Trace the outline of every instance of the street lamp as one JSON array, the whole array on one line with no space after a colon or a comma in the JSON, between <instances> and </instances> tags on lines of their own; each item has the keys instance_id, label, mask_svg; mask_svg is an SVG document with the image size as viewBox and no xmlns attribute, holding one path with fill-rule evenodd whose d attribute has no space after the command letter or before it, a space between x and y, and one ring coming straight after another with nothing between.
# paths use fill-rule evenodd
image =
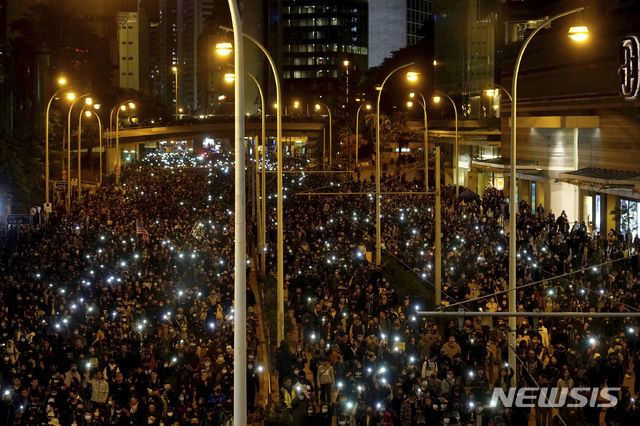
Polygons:
<instances>
[{"instance_id":1,"label":"street lamp","mask_svg":"<svg viewBox=\"0 0 640 426\"><path fill-rule=\"evenodd\" d=\"M178 68L174 66L173 68L172 66L172 70L175 75L175 104L176 118L176 122L178 119Z\"/></svg>"},{"instance_id":2,"label":"street lamp","mask_svg":"<svg viewBox=\"0 0 640 426\"><path fill-rule=\"evenodd\" d=\"M87 97L85 100L85 104L82 109L79 115L78 136L78 198L77 203L79 204L81 201L81 183L82 185L81 176L81 134L82 128L81 126L83 113L87 107L92 105L93 101L91 97Z\"/></svg>"},{"instance_id":3,"label":"street lamp","mask_svg":"<svg viewBox=\"0 0 640 426\"><path fill-rule=\"evenodd\" d=\"M91 117L93 115L97 118L99 129L99 164L100 162L99 169L99 185L102 186L102 168L103 170L102 163L102 131L101 122L100 118L98 114L94 112L92 115L92 111L86 111L85 114L87 117ZM100 107L100 104L94 104L93 106L97 111Z\"/></svg>"},{"instance_id":4,"label":"street lamp","mask_svg":"<svg viewBox=\"0 0 640 426\"><path fill-rule=\"evenodd\" d=\"M327 109L329 117L329 131L330 135L329 152L329 169L331 172L332 168L332 118L330 109L326 104L319 102L315 105L316 110L320 110L321 105L325 107ZM324 153L323 151L323 165L324 163L325 151Z\"/></svg>"},{"instance_id":5,"label":"street lamp","mask_svg":"<svg viewBox=\"0 0 640 426\"><path fill-rule=\"evenodd\" d=\"M435 92L441 96L434 96L434 102L439 103L442 97L446 97L450 101L454 108L455 118L455 135L454 156L454 160L452 166L454 169L454 179L456 198L459 194L459 184L458 180L459 176L458 159L458 116L457 107L454 101L447 95L439 92Z\"/></svg>"},{"instance_id":6,"label":"street lamp","mask_svg":"<svg viewBox=\"0 0 640 426\"><path fill-rule=\"evenodd\" d=\"M355 152L356 157L355 162L356 166L355 166L357 169L358 165L358 161L359 139L359 113L362 107L365 106L367 110L371 110L371 105L367 103L362 103L364 104L361 104L357 111L356 118L356 154Z\"/></svg>"},{"instance_id":7,"label":"street lamp","mask_svg":"<svg viewBox=\"0 0 640 426\"><path fill-rule=\"evenodd\" d=\"M343 63L343 64L346 68L346 104L350 103L349 102L349 67L350 63L348 60L344 60Z\"/></svg>"},{"instance_id":8,"label":"street lamp","mask_svg":"<svg viewBox=\"0 0 640 426\"><path fill-rule=\"evenodd\" d=\"M218 28L234 33L234 42L238 48L234 51L237 74L244 70L237 67L240 63L243 67L242 39L246 38L256 45L265 55L274 74L276 93L277 160L277 287L277 341L281 342L284 338L284 247L283 192L283 174L282 118L281 109L277 106L282 104L281 99L281 89L280 78L275 63L267 50L254 38L242 32L239 12L235 0L228 0L232 11L233 29L222 26ZM240 300L244 307L246 296L245 292L240 292L240 288L246 284L238 279L239 274L236 274L236 282L235 301ZM245 374L245 357L237 366L242 365L243 374L237 383L238 376L234 376L234 386L244 386ZM244 125L243 110L239 115L236 109L236 128L241 124L243 129L240 137L244 138ZM243 94L243 79L237 78L236 83L236 98ZM241 412L246 409L246 394L240 401L240 405L234 405L235 412ZM243 349L246 345L244 323L242 324L243 332L241 342L234 340L238 347ZM219 43L215 49L221 54L225 54L226 48ZM244 187L244 173L241 173L242 182L237 181L236 187L240 186ZM237 245L240 237L236 237L236 262L239 258ZM246 247L244 228L242 228L242 242ZM240 265L236 263L236 269L244 269L246 265ZM237 157L237 164L243 161L243 157ZM240 197L236 191L236 200ZM245 279L244 271L241 280ZM236 208L238 210L238 201L236 201ZM234 337L238 340L238 332ZM241 199L244 200L244 191ZM239 104L236 100L236 108ZM236 210L236 218L239 212ZM244 219L244 209L242 213ZM240 232L237 228L235 232Z\"/></svg>"},{"instance_id":9,"label":"street lamp","mask_svg":"<svg viewBox=\"0 0 640 426\"><path fill-rule=\"evenodd\" d=\"M126 110L127 105L132 109L136 108L134 104L131 99L119 105L116 112L116 117L115 121L116 129L116 153L117 157L116 174L116 185L119 185L120 180L121 168L121 154L119 150L119 115L120 111Z\"/></svg>"},{"instance_id":10,"label":"street lamp","mask_svg":"<svg viewBox=\"0 0 640 426\"><path fill-rule=\"evenodd\" d=\"M548 26L552 21L571 14L580 12L585 8L579 7L554 16L541 24L531 33L523 43L520 50L515 63L512 83L511 122L510 173L509 218L509 312L516 312L516 296L515 292L516 286L516 216L517 212L516 201L516 141L517 119L516 109L517 99L517 81L521 60L525 50L532 38L542 29ZM571 27L569 31L569 37L576 41L584 41L588 35L588 30L583 24L578 27ZM509 345L515 348L515 335L516 322L515 317L509 317ZM509 361L510 365L515 365L516 361L515 352L509 351ZM512 380L512 385L515 386L515 376Z\"/></svg>"},{"instance_id":11,"label":"street lamp","mask_svg":"<svg viewBox=\"0 0 640 426\"><path fill-rule=\"evenodd\" d=\"M74 106L76 102L83 98L87 97L91 94L89 93L76 97L74 96L73 101L69 109L68 118L68 142L67 146L68 150L67 165L67 212L71 211L70 210L71 204L71 132L71 114Z\"/></svg>"},{"instance_id":12,"label":"street lamp","mask_svg":"<svg viewBox=\"0 0 640 426\"><path fill-rule=\"evenodd\" d=\"M511 95L505 88L498 84L494 83L489 83L489 85L498 88L496 89L486 89L484 92L487 96L492 98L495 96L499 94L499 93L498 89L502 90L508 97L510 101L512 101L512 97ZM496 109L500 106L498 105L494 105L493 108Z\"/></svg>"},{"instance_id":13,"label":"street lamp","mask_svg":"<svg viewBox=\"0 0 640 426\"><path fill-rule=\"evenodd\" d=\"M380 166L381 162L380 149L380 106L381 96L385 83L393 74L401 69L411 66L415 63L411 61L411 63L401 66L395 69L388 74L383 81L378 92L376 122L376 200L376 264L381 266L381 228L380 195L381 190L380 187ZM409 81L413 82L417 80L417 72L408 72L406 76Z\"/></svg>"},{"instance_id":14,"label":"street lamp","mask_svg":"<svg viewBox=\"0 0 640 426\"><path fill-rule=\"evenodd\" d=\"M69 86L64 88L57 91L50 99L48 103L46 111L45 138L45 161L46 165L45 170L45 201L48 205L49 201L49 147L49 116L50 106L52 102L58 94L73 87ZM65 78L61 78L58 82L61 84L65 84L66 82ZM67 98L71 100L75 97L70 97L71 93L67 93Z\"/></svg>"},{"instance_id":15,"label":"street lamp","mask_svg":"<svg viewBox=\"0 0 640 426\"><path fill-rule=\"evenodd\" d=\"M421 97L422 101L416 99L419 104L423 107L424 117L424 124L425 128L424 133L424 153L425 167L424 171L425 175L425 192L429 192L428 167L428 125L427 106L426 101L424 97L420 92L416 92ZM410 98L415 98L415 93L410 93ZM413 105L407 105L410 107Z\"/></svg>"},{"instance_id":16,"label":"street lamp","mask_svg":"<svg viewBox=\"0 0 640 426\"><path fill-rule=\"evenodd\" d=\"M234 359L234 389L239 389L234 398L234 423L241 425L247 424L246 409L247 405L246 380L246 335L246 228L244 150L244 138L245 134L244 119L244 75L243 36L250 38L266 53L271 64L275 71L274 63L264 48L253 39L243 34L241 17L236 0L228 0L232 21L235 47L234 52L234 61L237 77L235 81L235 183L235 239L234 246L235 254L234 293L234 345L236 352ZM278 149L278 189L282 188L281 169L281 145ZM278 239L279 246L278 257L282 259L282 234L278 232ZM278 209L278 223L279 231L283 229L282 216L282 208ZM278 113L278 142L281 135L281 118ZM284 324L284 299L282 299L282 313L278 311L278 318L282 314L282 324ZM279 104L279 82L277 76L274 72ZM280 195L277 200L280 208L283 202ZM278 294L278 304L280 309L280 299L284 295ZM279 278L284 272L279 268L278 272ZM278 330L278 334L283 333L283 329Z\"/></svg>"},{"instance_id":17,"label":"street lamp","mask_svg":"<svg viewBox=\"0 0 640 426\"><path fill-rule=\"evenodd\" d=\"M265 101L263 92L261 86L255 77L251 73L247 72L256 85L258 89L261 101L262 144L262 158L261 179L258 175L258 171L259 163L256 143L256 177L257 175L256 197L258 209L258 230L259 236L258 241L258 245L261 258L261 270L263 274L266 273L266 255L265 251L266 245L266 162L266 144L265 142L266 138L265 107ZM260 180L262 180L262 190L260 194ZM231 74L233 78L235 81L235 74ZM225 80L228 81L225 74Z\"/></svg>"}]
</instances>

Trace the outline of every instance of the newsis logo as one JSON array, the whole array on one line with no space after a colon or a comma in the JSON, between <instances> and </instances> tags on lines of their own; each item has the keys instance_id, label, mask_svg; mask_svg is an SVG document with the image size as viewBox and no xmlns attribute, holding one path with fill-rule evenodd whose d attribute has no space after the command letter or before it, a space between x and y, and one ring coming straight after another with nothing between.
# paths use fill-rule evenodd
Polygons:
<instances>
[{"instance_id":1,"label":"newsis logo","mask_svg":"<svg viewBox=\"0 0 640 426\"><path fill-rule=\"evenodd\" d=\"M558 388L549 388L541 389L533 387L521 388L517 390L512 387L506 395L502 388L496 387L493 391L491 402L492 407L500 405L506 408L529 408L533 407L548 408L558 408L562 407L575 408L581 408L585 406L607 408L617 406L618 398L610 393L616 393L622 388L574 388L569 392L565 389L558 393ZM591 394L589 397L584 394Z\"/></svg>"}]
</instances>

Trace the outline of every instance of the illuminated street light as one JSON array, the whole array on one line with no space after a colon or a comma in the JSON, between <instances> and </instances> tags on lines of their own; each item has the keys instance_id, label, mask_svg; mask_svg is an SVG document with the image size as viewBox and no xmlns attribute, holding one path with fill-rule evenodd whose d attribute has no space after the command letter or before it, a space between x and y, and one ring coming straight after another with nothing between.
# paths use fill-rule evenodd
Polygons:
<instances>
[{"instance_id":1,"label":"illuminated street light","mask_svg":"<svg viewBox=\"0 0 640 426\"><path fill-rule=\"evenodd\" d=\"M216 52L221 55L225 56L232 52L233 51L233 47L231 43L229 42L222 42L216 44Z\"/></svg>"},{"instance_id":2,"label":"illuminated street light","mask_svg":"<svg viewBox=\"0 0 640 426\"><path fill-rule=\"evenodd\" d=\"M71 88L73 86L69 86L59 90L56 92L54 94L50 99L47 106L45 120L46 118L45 131L45 196L45 202L49 204L49 116L50 106L52 102L56 97L60 93ZM67 99L72 100L76 97L74 93L67 93ZM66 83L66 81L63 77L58 80L58 83L62 85Z\"/></svg>"},{"instance_id":3,"label":"illuminated street light","mask_svg":"<svg viewBox=\"0 0 640 426\"><path fill-rule=\"evenodd\" d=\"M225 81L229 82L233 82L235 79L235 74L231 73L226 73L224 76Z\"/></svg>"},{"instance_id":4,"label":"illuminated street light","mask_svg":"<svg viewBox=\"0 0 640 426\"><path fill-rule=\"evenodd\" d=\"M568 36L575 41L581 42L587 39L589 35L588 33L588 29L586 26L582 25L580 26L574 26L569 29L569 33Z\"/></svg>"}]
</instances>

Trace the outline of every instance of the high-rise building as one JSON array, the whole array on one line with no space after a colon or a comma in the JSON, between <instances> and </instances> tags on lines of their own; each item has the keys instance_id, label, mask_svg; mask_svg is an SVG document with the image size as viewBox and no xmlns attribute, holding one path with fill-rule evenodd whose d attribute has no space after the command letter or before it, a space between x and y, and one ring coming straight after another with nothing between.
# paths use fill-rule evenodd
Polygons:
<instances>
[{"instance_id":1,"label":"high-rise building","mask_svg":"<svg viewBox=\"0 0 640 426\"><path fill-rule=\"evenodd\" d=\"M368 44L368 6L366 0L325 1L321 2L308 0L302 1L281 1L279 9L272 4L270 8L270 49L278 61L283 85L283 101L286 107L294 101L299 101L303 108L319 96L338 98L343 101L348 70L364 70L367 66Z\"/></svg>"},{"instance_id":2,"label":"high-rise building","mask_svg":"<svg viewBox=\"0 0 640 426\"><path fill-rule=\"evenodd\" d=\"M176 107L175 84L175 75L172 68L178 66L178 53L177 0L159 0L158 46L158 83L160 95L174 111Z\"/></svg>"},{"instance_id":3,"label":"high-rise building","mask_svg":"<svg viewBox=\"0 0 640 426\"><path fill-rule=\"evenodd\" d=\"M432 0L370 0L368 21L369 31L368 44L369 48L368 67L378 67L385 59L391 56L392 52L417 43L423 36L421 32L423 25L432 18Z\"/></svg>"},{"instance_id":4,"label":"high-rise building","mask_svg":"<svg viewBox=\"0 0 640 426\"><path fill-rule=\"evenodd\" d=\"M495 43L497 12L499 4L498 0L434 0L435 20L436 78L436 88L448 94L462 99L461 110L465 118L482 118L489 117L493 114L482 101L483 90L487 89L494 82L495 68Z\"/></svg>"},{"instance_id":5,"label":"high-rise building","mask_svg":"<svg viewBox=\"0 0 640 426\"><path fill-rule=\"evenodd\" d=\"M194 113L198 110L197 93L197 76L198 62L197 45L199 36L202 34L207 20L213 16L216 4L216 0L178 0L178 14L177 18L178 36L178 60L179 84L178 97L179 107L183 109L185 113Z\"/></svg>"},{"instance_id":6,"label":"high-rise building","mask_svg":"<svg viewBox=\"0 0 640 426\"><path fill-rule=\"evenodd\" d=\"M145 91L149 91L149 81L150 77L149 70L148 48L149 34L146 14L142 9L138 12L122 12L118 13L118 20L119 72L119 87Z\"/></svg>"}]
</instances>

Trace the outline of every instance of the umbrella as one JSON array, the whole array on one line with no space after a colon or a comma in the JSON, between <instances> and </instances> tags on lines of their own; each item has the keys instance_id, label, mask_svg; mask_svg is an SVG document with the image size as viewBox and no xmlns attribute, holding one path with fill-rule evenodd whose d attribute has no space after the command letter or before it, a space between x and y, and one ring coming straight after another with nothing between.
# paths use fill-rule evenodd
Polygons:
<instances>
[{"instance_id":1,"label":"umbrella","mask_svg":"<svg viewBox=\"0 0 640 426\"><path fill-rule=\"evenodd\" d=\"M465 200L478 199L480 198L478 194L474 192L467 188L463 192L459 194L459 198Z\"/></svg>"}]
</instances>

